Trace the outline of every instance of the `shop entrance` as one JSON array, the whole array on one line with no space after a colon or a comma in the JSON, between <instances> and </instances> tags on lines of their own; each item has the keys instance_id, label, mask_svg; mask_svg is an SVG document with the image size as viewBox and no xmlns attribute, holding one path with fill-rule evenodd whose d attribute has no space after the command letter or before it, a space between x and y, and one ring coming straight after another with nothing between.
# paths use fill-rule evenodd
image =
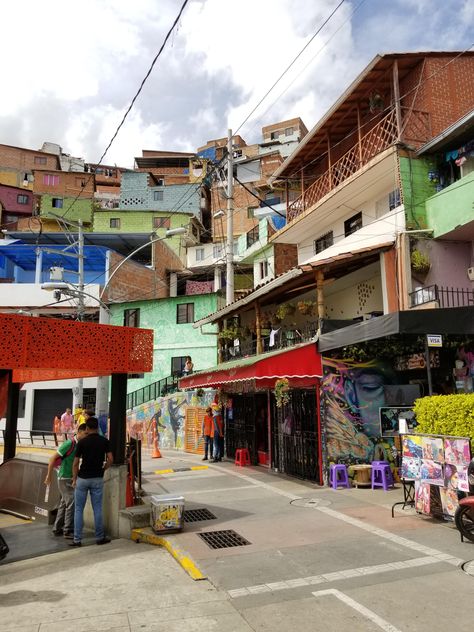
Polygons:
<instances>
[{"instance_id":1,"label":"shop entrance","mask_svg":"<svg viewBox=\"0 0 474 632\"><path fill-rule=\"evenodd\" d=\"M226 456L234 460L236 448L248 448L251 461L254 465L259 464L259 451L260 453L260 463L264 462L263 454L268 453L268 417L267 412L268 406L266 393L228 395L232 400L232 408L231 419L228 415L226 422Z\"/></svg>"},{"instance_id":2,"label":"shop entrance","mask_svg":"<svg viewBox=\"0 0 474 632\"><path fill-rule=\"evenodd\" d=\"M320 471L318 459L319 448L318 443L316 393L314 389L295 389L290 391L290 402L279 409L272 393L271 400L272 419L271 424L272 454L272 468L278 471L295 477L320 483Z\"/></svg>"}]
</instances>

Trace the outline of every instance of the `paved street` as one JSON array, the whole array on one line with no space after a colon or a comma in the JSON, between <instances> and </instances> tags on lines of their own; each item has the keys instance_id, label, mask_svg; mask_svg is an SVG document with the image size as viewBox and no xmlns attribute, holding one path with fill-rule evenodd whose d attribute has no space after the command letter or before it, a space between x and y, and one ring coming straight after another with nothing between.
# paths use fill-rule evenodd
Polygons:
<instances>
[{"instance_id":1,"label":"paved street","mask_svg":"<svg viewBox=\"0 0 474 632\"><path fill-rule=\"evenodd\" d=\"M389 514L392 503L400 499L400 490L387 492L358 489L332 491L271 474L260 468L236 468L232 463L210 464L207 469L187 469L203 464L196 456L169 452L163 459L144 460L144 487L147 493L183 493L187 509L208 509L216 518L187 524L183 533L170 536L171 542L188 552L208 580L193 582L164 549L117 539L108 547L90 546L2 566L0 580L1 630L53 632L67 628L83 631L105 630L154 631L168 630L275 631L294 629L375 631L444 630L449 621L455 621L459 630L470 629L470 614L474 578L462 571L460 563L474 558L474 545L461 542L455 529L448 524L418 516L411 510ZM213 550L196 534L206 532L232 529L250 544ZM180 470L157 475L160 470Z\"/></svg>"}]
</instances>

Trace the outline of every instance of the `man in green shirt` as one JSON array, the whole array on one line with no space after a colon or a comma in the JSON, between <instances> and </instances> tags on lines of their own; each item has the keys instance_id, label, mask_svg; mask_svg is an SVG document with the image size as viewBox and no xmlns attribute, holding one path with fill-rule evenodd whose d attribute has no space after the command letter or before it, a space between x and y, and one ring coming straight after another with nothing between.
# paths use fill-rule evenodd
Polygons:
<instances>
[{"instance_id":1,"label":"man in green shirt","mask_svg":"<svg viewBox=\"0 0 474 632\"><path fill-rule=\"evenodd\" d=\"M61 460L57 473L58 479L58 486L61 498L55 522L53 528L53 534L58 536L63 535L68 539L73 539L74 523L74 489L72 485L72 479L73 477L72 468L76 451L77 442L86 436L86 423L79 425L77 432L77 436L67 440L58 447L57 452L49 459L47 475L44 482L46 486L50 486L53 470L57 467L58 455Z\"/></svg>"}]
</instances>

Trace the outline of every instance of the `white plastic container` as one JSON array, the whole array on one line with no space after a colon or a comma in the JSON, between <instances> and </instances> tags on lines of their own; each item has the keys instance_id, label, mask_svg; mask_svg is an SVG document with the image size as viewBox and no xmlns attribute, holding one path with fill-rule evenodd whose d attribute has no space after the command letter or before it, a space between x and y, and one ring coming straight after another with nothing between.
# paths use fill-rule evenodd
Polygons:
<instances>
[{"instance_id":1,"label":"white plastic container","mask_svg":"<svg viewBox=\"0 0 474 632\"><path fill-rule=\"evenodd\" d=\"M154 532L158 534L177 531L182 531L184 522L184 497L171 494L166 495L155 495L151 497L151 526Z\"/></svg>"}]
</instances>

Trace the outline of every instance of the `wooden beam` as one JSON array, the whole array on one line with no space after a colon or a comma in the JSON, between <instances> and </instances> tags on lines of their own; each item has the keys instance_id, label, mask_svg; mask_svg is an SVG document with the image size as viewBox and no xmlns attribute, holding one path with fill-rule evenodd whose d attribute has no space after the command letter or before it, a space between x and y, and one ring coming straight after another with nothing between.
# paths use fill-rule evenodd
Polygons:
<instances>
[{"instance_id":1,"label":"wooden beam","mask_svg":"<svg viewBox=\"0 0 474 632\"><path fill-rule=\"evenodd\" d=\"M261 331L261 316L260 303L256 300L255 307L255 312L256 334L256 353L259 354L263 352L262 338Z\"/></svg>"},{"instance_id":2,"label":"wooden beam","mask_svg":"<svg viewBox=\"0 0 474 632\"><path fill-rule=\"evenodd\" d=\"M399 84L398 63L395 58L393 65L393 90L395 102L395 106L397 129L397 140L400 141L401 140L402 126L401 107L400 98Z\"/></svg>"},{"instance_id":3,"label":"wooden beam","mask_svg":"<svg viewBox=\"0 0 474 632\"><path fill-rule=\"evenodd\" d=\"M362 148L362 144L361 140L362 138L361 127L360 108L358 103L357 105L357 121L358 141L359 163L359 167L362 166L363 160Z\"/></svg>"},{"instance_id":4,"label":"wooden beam","mask_svg":"<svg viewBox=\"0 0 474 632\"><path fill-rule=\"evenodd\" d=\"M317 296L318 320L318 330L321 331L322 326L322 322L324 318L324 272L321 270L316 271Z\"/></svg>"}]
</instances>

